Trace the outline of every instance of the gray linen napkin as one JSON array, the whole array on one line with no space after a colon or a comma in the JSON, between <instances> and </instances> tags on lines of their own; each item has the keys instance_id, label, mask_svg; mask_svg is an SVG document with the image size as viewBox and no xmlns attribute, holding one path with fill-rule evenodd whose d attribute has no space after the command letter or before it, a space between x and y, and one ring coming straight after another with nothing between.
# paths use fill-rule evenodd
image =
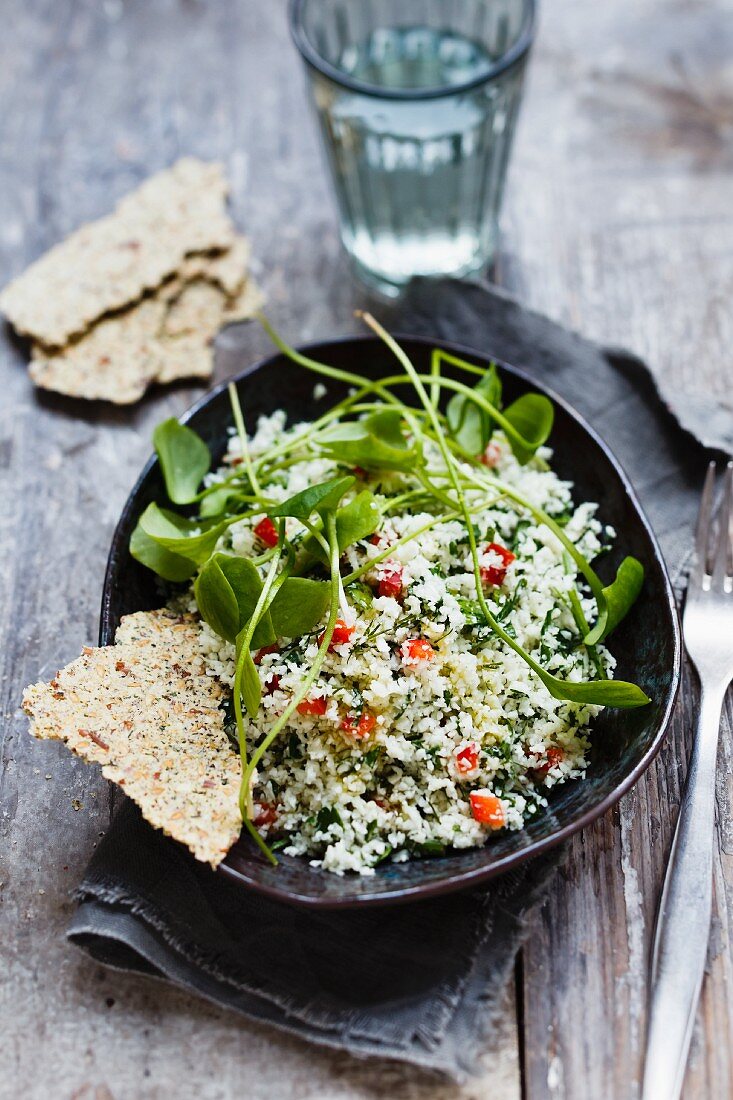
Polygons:
<instances>
[{"instance_id":1,"label":"gray linen napkin","mask_svg":"<svg viewBox=\"0 0 733 1100\"><path fill-rule=\"evenodd\" d=\"M70 940L107 965L165 978L245 1015L317 1042L361 1055L380 1055L441 1071L458 1080L474 1073L531 910L559 860L552 854L525 865L484 888L408 906L354 913L315 913L294 909L248 893L197 863L184 850L147 826L131 803L125 801L92 860L78 891L79 906L67 932ZM698 438L723 450L733 450L733 424L723 416L714 436L716 408L686 406L684 426L667 409L643 363L625 352L604 350L523 307L501 292L480 283L415 284L407 300L386 319L398 331L453 340L523 367L570 400L610 443L638 489L674 576L681 576L707 455Z\"/></svg>"}]
</instances>

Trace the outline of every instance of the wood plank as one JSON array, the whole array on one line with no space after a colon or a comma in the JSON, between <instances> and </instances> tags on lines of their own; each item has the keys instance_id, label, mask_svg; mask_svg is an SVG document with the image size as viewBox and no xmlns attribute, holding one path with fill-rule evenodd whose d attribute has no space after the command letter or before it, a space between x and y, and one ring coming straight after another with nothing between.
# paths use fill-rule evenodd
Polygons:
<instances>
[{"instance_id":1,"label":"wood plank","mask_svg":"<svg viewBox=\"0 0 733 1100\"><path fill-rule=\"evenodd\" d=\"M727 61L732 34L725 4L674 5L661 0L643 0L635 5L563 3L543 25L532 74L531 92L513 165L508 240L511 251L499 268L506 281L539 309L601 341L628 346L646 358L669 386L694 392L702 387L731 407L730 296L733 289L733 219L727 197L733 184L733 166L725 133L733 114L733 83ZM621 806L573 842L567 865L534 921L524 957L524 1091L528 1100L544 1098L631 1097L638 1095L646 1018L647 966L655 913L686 767L694 703L688 680L669 739L659 759ZM724 737L719 758L718 809L719 845L715 870L716 902L709 961L684 1096L720 1100L733 1094L731 963L731 809L730 744Z\"/></svg>"}]
</instances>

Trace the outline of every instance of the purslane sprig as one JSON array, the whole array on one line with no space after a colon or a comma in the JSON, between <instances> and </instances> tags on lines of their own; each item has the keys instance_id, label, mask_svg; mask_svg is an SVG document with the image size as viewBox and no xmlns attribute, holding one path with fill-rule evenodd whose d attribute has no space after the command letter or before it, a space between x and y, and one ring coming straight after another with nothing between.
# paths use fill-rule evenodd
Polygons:
<instances>
[{"instance_id":1,"label":"purslane sprig","mask_svg":"<svg viewBox=\"0 0 733 1100\"><path fill-rule=\"evenodd\" d=\"M367 313L363 318L395 354L412 380L419 398L429 414L436 439L446 465L465 522L473 564L477 598L486 622L508 647L518 654L536 674L554 698L585 704L631 708L644 705L651 701L638 686L624 681L604 680L579 682L563 681L546 670L510 635L491 612L484 595L476 540L460 478L456 470L456 462L448 446L436 412L428 397L419 375L404 352L388 333ZM568 551L571 547L576 561L583 557L562 532ZM506 494L515 499L520 495L513 490L509 491L507 486L501 486ZM596 576L588 564L588 574ZM553 523L556 533L563 530ZM523 504L533 510L529 503L522 500ZM541 513L546 522L550 519ZM599 615L603 613L599 605Z\"/></svg>"}]
</instances>

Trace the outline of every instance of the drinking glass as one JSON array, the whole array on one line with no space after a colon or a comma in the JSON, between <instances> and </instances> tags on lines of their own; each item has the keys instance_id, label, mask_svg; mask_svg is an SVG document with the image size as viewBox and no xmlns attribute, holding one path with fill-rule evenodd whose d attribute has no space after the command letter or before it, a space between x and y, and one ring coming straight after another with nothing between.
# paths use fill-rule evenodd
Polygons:
<instances>
[{"instance_id":1,"label":"drinking glass","mask_svg":"<svg viewBox=\"0 0 733 1100\"><path fill-rule=\"evenodd\" d=\"M358 274L370 285L393 297L412 276L466 275L482 269L493 257L508 161L521 98L523 78L534 29L535 0L289 0L292 37L304 59L338 205L342 241Z\"/></svg>"}]
</instances>

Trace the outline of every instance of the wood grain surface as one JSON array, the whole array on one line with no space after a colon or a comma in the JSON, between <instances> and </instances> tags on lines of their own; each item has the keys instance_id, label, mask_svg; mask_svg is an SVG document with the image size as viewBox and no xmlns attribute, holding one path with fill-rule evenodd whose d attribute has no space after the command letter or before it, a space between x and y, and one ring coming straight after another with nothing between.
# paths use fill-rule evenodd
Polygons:
<instances>
[{"instance_id":1,"label":"wood grain surface","mask_svg":"<svg viewBox=\"0 0 733 1100\"><path fill-rule=\"evenodd\" d=\"M62 935L73 905L71 893L110 817L113 795L98 775L56 746L32 742L18 704L24 684L51 674L96 638L103 566L116 517L148 452L153 424L184 409L202 388L181 386L153 392L136 408L120 410L35 393L27 377L24 349L5 331L0 342L0 688L3 718L0 823L0 1035L0 1096L84 1100L155 1098L341 1100L382 1097L416 1100L633 1100L637 1095L645 1021L647 960L655 907L686 766L693 695L685 689L670 738L657 762L620 807L573 841L569 860L537 914L480 1079L460 1089L398 1066L334 1055L240 1020L166 985L104 970L67 945ZM593 337L630 346L679 391L707 390L733 411L733 14L727 0L551 0L543 9L510 176L496 278L533 306ZM235 217L251 235L273 318L294 342L351 331L365 293L349 279L282 0L4 0L0 61L0 283L82 221L102 214L130 187L185 152L225 160L232 182ZM685 1100L727 1100L733 1093L733 815L733 749L726 742L720 752L714 927L685 1091ZM254 326L228 330L220 340L216 375L226 377L233 349L258 358L268 344Z\"/></svg>"}]
</instances>

